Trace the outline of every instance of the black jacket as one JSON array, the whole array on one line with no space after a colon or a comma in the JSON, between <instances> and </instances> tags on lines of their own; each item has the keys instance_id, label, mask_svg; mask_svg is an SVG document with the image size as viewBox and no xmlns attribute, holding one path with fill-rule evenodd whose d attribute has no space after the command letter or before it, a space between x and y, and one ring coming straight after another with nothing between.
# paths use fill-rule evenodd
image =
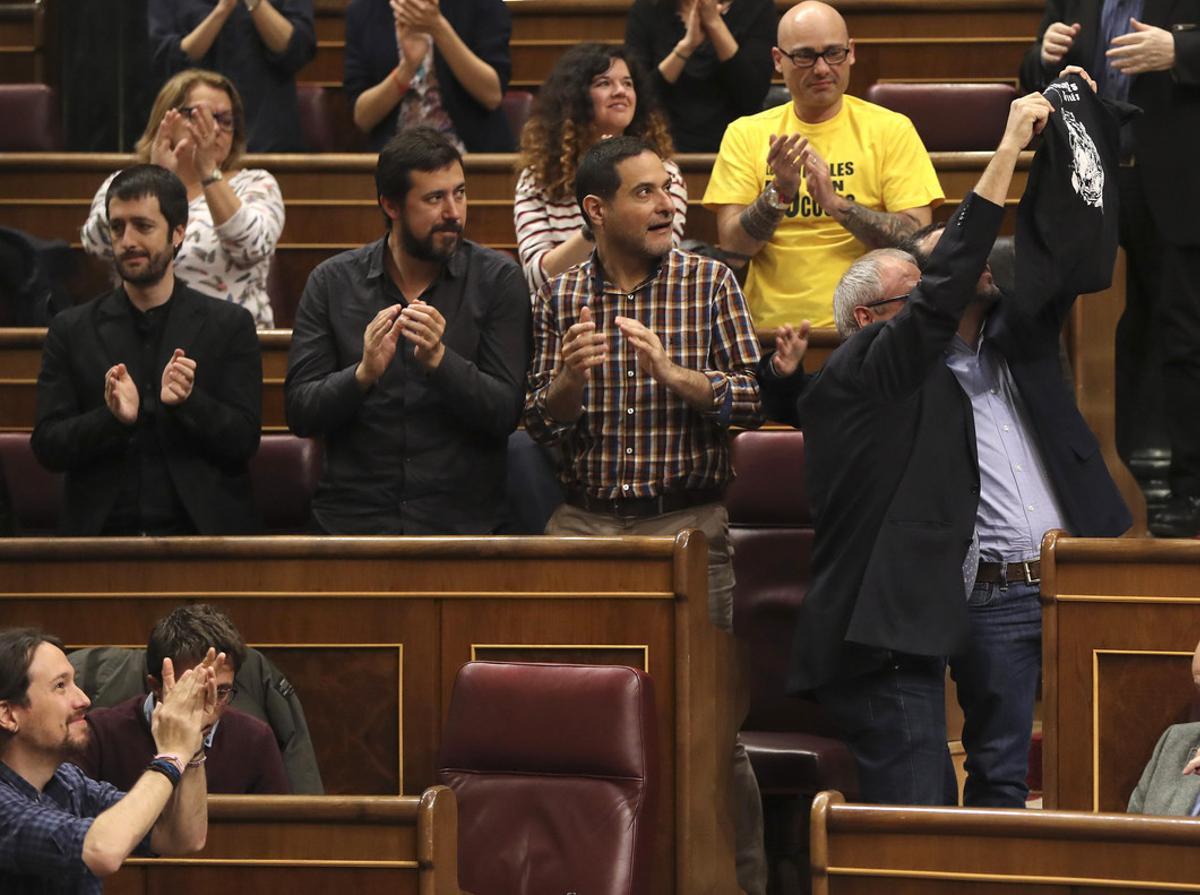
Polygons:
<instances>
[{"instance_id":1,"label":"black jacket","mask_svg":"<svg viewBox=\"0 0 1200 895\"><path fill-rule=\"evenodd\" d=\"M809 691L845 670L843 643L921 655L944 656L960 651L968 632L962 565L974 528L980 487L972 405L943 359L997 234L1003 210L971 193L953 215L905 310L891 320L866 327L839 347L815 376L778 380L764 370L762 389L767 415L804 426L807 485L815 516L813 576L796 624L789 688ZM1114 536L1128 528L1131 518L1108 474L1097 444L1060 377L1058 334L1074 295L1057 298L1033 318L1020 317L1004 302L989 317L986 333L1005 357L1026 406L1048 472L1072 531L1081 536Z\"/></svg>"},{"instance_id":2,"label":"black jacket","mask_svg":"<svg viewBox=\"0 0 1200 895\"><path fill-rule=\"evenodd\" d=\"M242 307L197 293L177 279L156 366L162 370L177 347L198 363L193 391L186 401L175 407L163 407L156 420L172 482L198 533L209 535L243 533L255 528L248 467L260 440L262 374L260 348L252 316ZM137 383L140 350L122 286L54 317L47 334L37 386L37 416L31 446L40 463L52 471L65 471L64 506L60 526L65 535L98 535L121 489L127 453L135 428L121 424L104 404L104 378L111 365L124 362Z\"/></svg>"}]
</instances>

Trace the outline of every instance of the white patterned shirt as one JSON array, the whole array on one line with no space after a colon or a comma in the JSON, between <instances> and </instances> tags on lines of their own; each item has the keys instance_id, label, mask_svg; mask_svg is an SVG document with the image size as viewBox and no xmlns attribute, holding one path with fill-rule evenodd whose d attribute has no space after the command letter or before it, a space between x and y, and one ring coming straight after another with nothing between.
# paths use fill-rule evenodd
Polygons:
<instances>
[{"instance_id":1,"label":"white patterned shirt","mask_svg":"<svg viewBox=\"0 0 1200 895\"><path fill-rule=\"evenodd\" d=\"M203 193L190 202L184 240L175 261L175 274L190 287L206 295L239 304L251 312L259 329L273 328L273 315L267 291L267 283L271 260L284 225L285 215L283 199L277 182L269 172L259 169L244 169L229 177L228 183L243 204L231 218L215 227ZM82 246L90 255L109 260L113 259L104 198L116 172L104 181L94 198L88 218L81 231Z\"/></svg>"}]
</instances>

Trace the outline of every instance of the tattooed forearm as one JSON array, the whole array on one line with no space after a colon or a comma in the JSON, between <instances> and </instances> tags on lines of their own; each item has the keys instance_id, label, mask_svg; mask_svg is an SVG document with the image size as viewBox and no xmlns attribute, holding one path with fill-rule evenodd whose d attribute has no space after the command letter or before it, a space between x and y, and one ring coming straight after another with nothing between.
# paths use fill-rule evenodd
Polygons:
<instances>
[{"instance_id":1,"label":"tattooed forearm","mask_svg":"<svg viewBox=\"0 0 1200 895\"><path fill-rule=\"evenodd\" d=\"M739 218L740 226L751 239L760 242L765 242L771 239L777 226L783 217L784 211L773 207L767 202L765 194L760 194L755 201L745 208Z\"/></svg>"},{"instance_id":2,"label":"tattooed forearm","mask_svg":"<svg viewBox=\"0 0 1200 895\"><path fill-rule=\"evenodd\" d=\"M840 222L844 227L870 249L893 247L920 228L920 223L908 214L876 211L851 202L843 213Z\"/></svg>"}]
</instances>

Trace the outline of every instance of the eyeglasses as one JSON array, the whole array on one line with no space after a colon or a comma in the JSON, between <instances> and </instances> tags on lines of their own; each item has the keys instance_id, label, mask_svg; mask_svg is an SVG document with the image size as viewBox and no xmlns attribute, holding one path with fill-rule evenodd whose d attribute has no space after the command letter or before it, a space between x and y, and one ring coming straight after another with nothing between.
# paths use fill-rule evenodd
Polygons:
<instances>
[{"instance_id":1,"label":"eyeglasses","mask_svg":"<svg viewBox=\"0 0 1200 895\"><path fill-rule=\"evenodd\" d=\"M238 692L236 685L223 685L216 688L217 703L221 705L228 705Z\"/></svg>"},{"instance_id":2,"label":"eyeglasses","mask_svg":"<svg viewBox=\"0 0 1200 895\"><path fill-rule=\"evenodd\" d=\"M849 46L834 46L818 52L805 48L798 49L790 52L780 49L781 54L788 58L796 68L810 68L814 67L818 59L823 59L828 65L833 66L843 63L848 57L850 50Z\"/></svg>"},{"instance_id":3,"label":"eyeglasses","mask_svg":"<svg viewBox=\"0 0 1200 895\"><path fill-rule=\"evenodd\" d=\"M224 131L232 133L234 129L234 117L232 112L220 112L211 114L216 125ZM199 111L199 107L195 106L185 106L178 109L181 114L190 119Z\"/></svg>"},{"instance_id":4,"label":"eyeglasses","mask_svg":"<svg viewBox=\"0 0 1200 895\"><path fill-rule=\"evenodd\" d=\"M866 308L872 309L896 302L903 302L909 299L911 293L906 293L901 295L877 300L861 305Z\"/></svg>"}]
</instances>

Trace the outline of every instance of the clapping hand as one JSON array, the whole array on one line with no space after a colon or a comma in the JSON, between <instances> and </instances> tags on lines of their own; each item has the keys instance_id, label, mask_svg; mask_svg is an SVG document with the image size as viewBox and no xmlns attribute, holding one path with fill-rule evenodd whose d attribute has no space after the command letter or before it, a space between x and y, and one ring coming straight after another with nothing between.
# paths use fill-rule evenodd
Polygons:
<instances>
[{"instance_id":1,"label":"clapping hand","mask_svg":"<svg viewBox=\"0 0 1200 895\"><path fill-rule=\"evenodd\" d=\"M107 407L120 422L130 426L137 421L140 399L137 387L124 364L120 363L110 368L105 374L104 396Z\"/></svg>"}]
</instances>

